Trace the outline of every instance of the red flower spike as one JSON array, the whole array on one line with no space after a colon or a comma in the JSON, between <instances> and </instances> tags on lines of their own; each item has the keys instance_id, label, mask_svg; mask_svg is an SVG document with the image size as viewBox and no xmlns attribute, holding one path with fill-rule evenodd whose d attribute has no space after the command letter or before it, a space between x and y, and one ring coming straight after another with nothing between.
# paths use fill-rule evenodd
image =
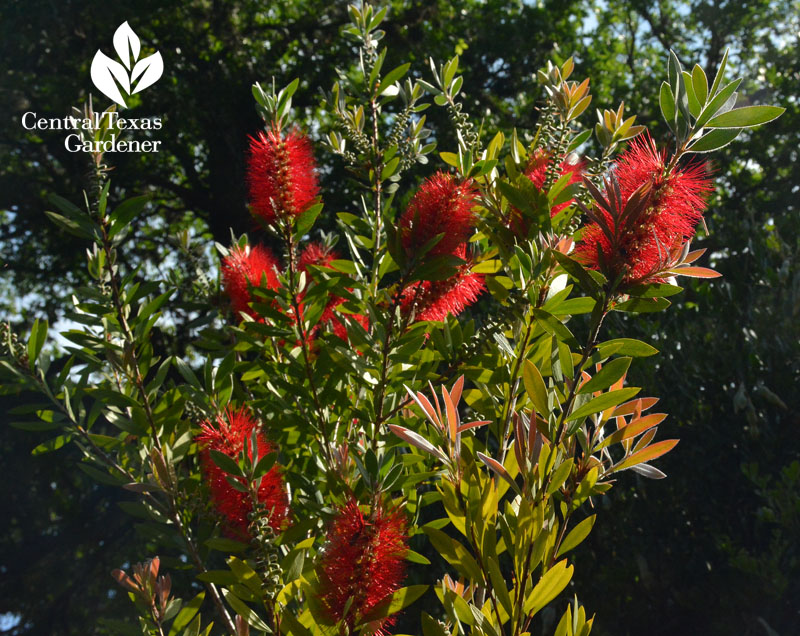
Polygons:
<instances>
[{"instance_id":1,"label":"red flower spike","mask_svg":"<svg viewBox=\"0 0 800 636\"><path fill-rule=\"evenodd\" d=\"M328 250L322 245L318 243L309 243L302 252L298 260L298 268L302 271L306 272L309 266L316 266L330 268L330 263L340 257L334 250ZM332 296L320 317L320 323L331 322L333 333L342 340L347 341L347 332L344 324L335 310L336 307L343 303L346 299L336 296ZM367 317L356 314L351 315L366 329L368 325Z\"/></svg>"},{"instance_id":2,"label":"red flower spike","mask_svg":"<svg viewBox=\"0 0 800 636\"><path fill-rule=\"evenodd\" d=\"M431 255L450 254L460 244L468 239L474 227L475 216L472 209L476 204L478 194L470 180L459 182L454 176L444 172L438 172L423 183L412 199L398 224L403 246L407 252L412 252L424 245L439 234L444 234L440 241L427 253Z\"/></svg>"},{"instance_id":3,"label":"red flower spike","mask_svg":"<svg viewBox=\"0 0 800 636\"><path fill-rule=\"evenodd\" d=\"M257 313L248 306L252 299L249 286L259 287L265 274L267 288L274 290L279 286L277 275L278 262L272 251L265 247L255 245L243 248L235 247L231 250L228 256L223 259L222 268L223 287L231 302L232 308L236 313L245 312L254 318L258 318Z\"/></svg>"},{"instance_id":4,"label":"red flower spike","mask_svg":"<svg viewBox=\"0 0 800 636\"><path fill-rule=\"evenodd\" d=\"M338 259L339 255L335 252L326 248L325 246L319 243L308 243L300 255L298 261L298 269L306 272L309 265L329 268L332 261Z\"/></svg>"},{"instance_id":5,"label":"red flower spike","mask_svg":"<svg viewBox=\"0 0 800 636\"><path fill-rule=\"evenodd\" d=\"M484 276L470 272L472 263L468 262L458 268L456 274L447 279L440 281L422 281L411 284L402 292L401 309L406 314L416 308L415 321L444 321L449 313L456 317L467 307L473 304L485 289ZM462 244L453 254L459 258L466 259L466 247Z\"/></svg>"},{"instance_id":6,"label":"red flower spike","mask_svg":"<svg viewBox=\"0 0 800 636\"><path fill-rule=\"evenodd\" d=\"M692 237L705 209L707 195L713 189L704 164L693 164L681 169L674 168L666 175L666 153L657 149L650 135L643 135L631 143L627 151L615 162L614 175L619 192L611 193L608 186L606 195L613 203L608 210L595 205L595 220L585 227L581 240L575 250L576 257L586 265L614 278L622 272L624 284L633 284L664 280L658 274L669 268L674 257L686 241ZM646 197L646 204L633 215L622 213L638 192L637 197Z\"/></svg>"},{"instance_id":7,"label":"red flower spike","mask_svg":"<svg viewBox=\"0 0 800 636\"><path fill-rule=\"evenodd\" d=\"M356 501L351 499L339 511L328 530L326 542L319 565L319 600L329 618L337 622L343 620L351 630L377 605L400 587L404 578L404 560L407 550L408 537L406 520L400 509L387 509L381 504L376 505L368 517L364 516ZM385 629L394 623L393 616L373 622L369 633L380 636L388 634ZM352 600L345 617L345 609L350 599Z\"/></svg>"},{"instance_id":8,"label":"red flower spike","mask_svg":"<svg viewBox=\"0 0 800 636\"><path fill-rule=\"evenodd\" d=\"M253 214L263 218L268 223L273 222L277 216L297 216L309 208L318 194L319 188L311 145L307 138L294 129L283 136L279 130L273 128L265 133L261 132L257 137L251 137L250 152L248 163L248 179L250 198Z\"/></svg>"},{"instance_id":9,"label":"red flower spike","mask_svg":"<svg viewBox=\"0 0 800 636\"><path fill-rule=\"evenodd\" d=\"M241 492L232 487L226 478L226 473L214 463L210 456L210 450L215 450L235 459L241 452L253 431L258 425L244 407L237 411L228 410L225 416L219 415L216 419L216 426L207 421L201 424L202 433L194 439L202 448L200 455L202 474L208 486L213 507L224 518L226 534L238 539L248 538L249 514L253 507L249 494ZM289 509L287 496L282 477L277 467L273 467L262 479L258 491L258 500L270 513L269 526L279 532L287 521ZM261 432L257 438L258 459L274 451L272 445Z\"/></svg>"}]
</instances>

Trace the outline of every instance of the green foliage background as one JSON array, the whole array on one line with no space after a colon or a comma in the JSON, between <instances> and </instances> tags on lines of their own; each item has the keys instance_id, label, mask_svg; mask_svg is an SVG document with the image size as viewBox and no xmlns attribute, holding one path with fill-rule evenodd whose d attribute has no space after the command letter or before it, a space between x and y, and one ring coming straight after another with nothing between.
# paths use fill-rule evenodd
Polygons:
<instances>
[{"instance_id":1,"label":"green foliage background","mask_svg":"<svg viewBox=\"0 0 800 636\"><path fill-rule=\"evenodd\" d=\"M428 55L443 60L459 52L468 92L467 108L477 124L530 132L536 127L538 91L531 75L550 56L565 58L575 52L579 74L592 77L593 107L610 107L625 99L627 109L665 138L655 99L667 48L674 48L684 63L715 67L727 46L745 99L787 107L785 116L714 155L720 177L707 220L709 231L694 246L707 248L723 279L693 283L668 313L627 320L625 334L654 342L663 352L654 363L635 366L631 377L646 393L660 395L670 429L683 443L660 464L670 478L652 483L630 475L599 504L599 524L578 554L575 590L590 611L597 611L597 634L791 634L800 620L800 446L797 442L800 366L800 247L798 210L800 125L800 16L794 2L561 1L533 2L394 2L387 29L387 69L409 60L413 70L424 71ZM153 192L156 202L121 250L130 263L175 264L186 279L194 277L196 265L211 271L210 252L192 260L178 256L176 236L184 230L227 244L230 232L252 231L245 205L244 160L247 136L260 128L249 86L270 76L302 78L294 104L309 120L319 113L317 87L328 87L338 71L347 74L353 51L338 32L347 19L344 1L127 3L6 1L0 9L0 126L1 312L17 324L41 315L57 321L67 290L85 276L84 246L45 221L46 195L55 192L77 201L88 171L82 155L65 152L60 133L35 135L21 128L20 116L31 109L45 116L63 116L88 96L90 60L98 48L109 49L113 29L127 19L145 44L165 56L165 77L143 95L134 116L163 116L162 153L112 157L117 195ZM0 634L116 634L111 620L132 615L128 601L112 593L109 571L147 546L117 506L120 490L99 486L57 454L32 459L28 451L43 439L4 424L0 444ZM331 158L319 152L329 209L346 209L352 197ZM189 316L175 316L175 338L154 339L154 347L184 349L193 331ZM430 122L442 149L453 145L449 127L433 109ZM3 412L14 405L4 397Z\"/></svg>"}]
</instances>

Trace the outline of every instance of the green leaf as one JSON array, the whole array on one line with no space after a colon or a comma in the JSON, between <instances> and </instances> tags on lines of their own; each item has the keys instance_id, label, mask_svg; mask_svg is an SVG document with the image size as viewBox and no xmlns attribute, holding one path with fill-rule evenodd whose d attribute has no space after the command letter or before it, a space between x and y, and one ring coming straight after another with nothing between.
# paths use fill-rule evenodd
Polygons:
<instances>
[{"instance_id":1,"label":"green leaf","mask_svg":"<svg viewBox=\"0 0 800 636\"><path fill-rule=\"evenodd\" d=\"M570 143L567 150L568 153L573 151L579 147L588 140L591 136L591 130L586 130L575 136L575 137Z\"/></svg>"},{"instance_id":2,"label":"green leaf","mask_svg":"<svg viewBox=\"0 0 800 636\"><path fill-rule=\"evenodd\" d=\"M567 299L560 303L550 310L552 314L557 316L566 315L576 315L590 313L593 311L597 303L596 299L589 297L577 297Z\"/></svg>"},{"instance_id":3,"label":"green leaf","mask_svg":"<svg viewBox=\"0 0 800 636\"><path fill-rule=\"evenodd\" d=\"M589 534L596 520L596 513L580 522L566 537L562 543L556 556L556 558L578 546Z\"/></svg>"},{"instance_id":4,"label":"green leaf","mask_svg":"<svg viewBox=\"0 0 800 636\"><path fill-rule=\"evenodd\" d=\"M109 237L112 238L121 230L131 222L141 211L150 198L149 194L130 198L122 202L110 215L111 221L111 225L109 231Z\"/></svg>"},{"instance_id":5,"label":"green leaf","mask_svg":"<svg viewBox=\"0 0 800 636\"><path fill-rule=\"evenodd\" d=\"M670 301L663 298L652 299L648 298L632 298L613 307L615 311L629 312L634 313L649 313L661 311L665 309L671 305Z\"/></svg>"},{"instance_id":6,"label":"green leaf","mask_svg":"<svg viewBox=\"0 0 800 636\"><path fill-rule=\"evenodd\" d=\"M449 631L445 631L441 624L436 619L432 618L430 614L423 612L421 621L422 625L423 636L449 636Z\"/></svg>"},{"instance_id":7,"label":"green leaf","mask_svg":"<svg viewBox=\"0 0 800 636\"><path fill-rule=\"evenodd\" d=\"M393 158L386 163L383 168L381 172L380 179L383 180L387 179L395 174L396 170L399 165L400 159L399 156Z\"/></svg>"},{"instance_id":8,"label":"green leaf","mask_svg":"<svg viewBox=\"0 0 800 636\"><path fill-rule=\"evenodd\" d=\"M717 114L734 94L741 81L741 78L731 82L720 90L706 105L695 123L695 130L698 130L704 126L707 121Z\"/></svg>"},{"instance_id":9,"label":"green leaf","mask_svg":"<svg viewBox=\"0 0 800 636\"><path fill-rule=\"evenodd\" d=\"M506 582L502 574L497 557L495 556L486 557L487 568L492 585L492 590L509 617L513 614L513 606L511 597L508 591Z\"/></svg>"},{"instance_id":10,"label":"green leaf","mask_svg":"<svg viewBox=\"0 0 800 636\"><path fill-rule=\"evenodd\" d=\"M598 351L602 352L607 349L614 348L613 353L635 357L647 357L657 354L658 350L650 345L639 340L627 338L619 338L610 340L600 344L598 347Z\"/></svg>"},{"instance_id":11,"label":"green leaf","mask_svg":"<svg viewBox=\"0 0 800 636\"><path fill-rule=\"evenodd\" d=\"M670 49L668 57L668 78L670 86L673 90L673 92L678 98L679 94L679 89L681 81L682 67L676 55L672 49Z\"/></svg>"},{"instance_id":12,"label":"green leaf","mask_svg":"<svg viewBox=\"0 0 800 636\"><path fill-rule=\"evenodd\" d=\"M683 287L662 283L652 283L650 284L637 285L627 290L627 293L632 296L651 298L664 297L675 295L683 291Z\"/></svg>"},{"instance_id":13,"label":"green leaf","mask_svg":"<svg viewBox=\"0 0 800 636\"><path fill-rule=\"evenodd\" d=\"M570 414L566 421L575 420L607 409L611 407L616 406L636 395L641 389L637 387L629 387L605 393L593 399Z\"/></svg>"},{"instance_id":14,"label":"green leaf","mask_svg":"<svg viewBox=\"0 0 800 636\"><path fill-rule=\"evenodd\" d=\"M711 128L740 128L753 127L766 123L775 119L785 112L785 108L773 106L749 106L747 107L737 108L711 118L704 126Z\"/></svg>"},{"instance_id":15,"label":"green leaf","mask_svg":"<svg viewBox=\"0 0 800 636\"><path fill-rule=\"evenodd\" d=\"M405 560L423 565L430 565L432 562L423 555L416 552L412 550L408 549L405 556Z\"/></svg>"},{"instance_id":16,"label":"green leaf","mask_svg":"<svg viewBox=\"0 0 800 636\"><path fill-rule=\"evenodd\" d=\"M148 318L157 312L167 301L173 293L173 289L159 295L152 299L139 310L137 317L139 320Z\"/></svg>"},{"instance_id":17,"label":"green leaf","mask_svg":"<svg viewBox=\"0 0 800 636\"><path fill-rule=\"evenodd\" d=\"M48 328L48 324L46 320L40 321L36 319L33 325L27 346L27 350L30 368L33 370L40 354L47 337Z\"/></svg>"},{"instance_id":18,"label":"green leaf","mask_svg":"<svg viewBox=\"0 0 800 636\"><path fill-rule=\"evenodd\" d=\"M729 49L726 49L719 67L716 73L714 81L712 86L710 90L710 94L714 97L723 79L729 53Z\"/></svg>"},{"instance_id":19,"label":"green leaf","mask_svg":"<svg viewBox=\"0 0 800 636\"><path fill-rule=\"evenodd\" d=\"M295 229L298 236L303 236L310 230L323 208L322 202L311 206L297 217Z\"/></svg>"},{"instance_id":20,"label":"green leaf","mask_svg":"<svg viewBox=\"0 0 800 636\"><path fill-rule=\"evenodd\" d=\"M425 525L422 529L441 556L457 570L462 575L477 583L482 583L483 579L480 568L474 558L459 541L452 538L442 531Z\"/></svg>"},{"instance_id":21,"label":"green leaf","mask_svg":"<svg viewBox=\"0 0 800 636\"><path fill-rule=\"evenodd\" d=\"M567 561L565 559L560 561L547 571L526 598L523 608L524 613L529 616L534 614L543 608L559 594L567 585L573 576L574 566L567 566Z\"/></svg>"},{"instance_id":22,"label":"green leaf","mask_svg":"<svg viewBox=\"0 0 800 636\"><path fill-rule=\"evenodd\" d=\"M59 449L71 440L71 435L60 435L36 446L32 451L31 455L35 456L51 452Z\"/></svg>"},{"instance_id":23,"label":"green leaf","mask_svg":"<svg viewBox=\"0 0 800 636\"><path fill-rule=\"evenodd\" d=\"M442 88L447 89L450 85L457 71L459 62L459 56L457 55L450 60L446 64L443 72L442 83Z\"/></svg>"},{"instance_id":24,"label":"green leaf","mask_svg":"<svg viewBox=\"0 0 800 636\"><path fill-rule=\"evenodd\" d=\"M245 619L252 626L268 634L273 633L267 624L248 606L228 589L222 588L222 593L225 599L234 611Z\"/></svg>"},{"instance_id":25,"label":"green leaf","mask_svg":"<svg viewBox=\"0 0 800 636\"><path fill-rule=\"evenodd\" d=\"M478 263L471 268L471 272L476 273L492 274L496 273L502 269L503 265L501 260L493 259L485 260Z\"/></svg>"},{"instance_id":26,"label":"green leaf","mask_svg":"<svg viewBox=\"0 0 800 636\"><path fill-rule=\"evenodd\" d=\"M622 357L611 361L606 364L587 382L578 390L578 394L593 393L597 391L601 391L611 386L626 374L632 360L630 357Z\"/></svg>"},{"instance_id":27,"label":"green leaf","mask_svg":"<svg viewBox=\"0 0 800 636\"><path fill-rule=\"evenodd\" d=\"M378 94L380 94L390 86L403 77L410 67L410 63L406 63L395 68L387 73L383 78L378 89Z\"/></svg>"},{"instance_id":28,"label":"green leaf","mask_svg":"<svg viewBox=\"0 0 800 636\"><path fill-rule=\"evenodd\" d=\"M689 111L693 117L697 117L700 113L702 109L702 106L695 95L692 81L692 77L690 73L683 71L682 76L683 86L686 92Z\"/></svg>"},{"instance_id":29,"label":"green leaf","mask_svg":"<svg viewBox=\"0 0 800 636\"><path fill-rule=\"evenodd\" d=\"M181 630L189 624L198 612L202 604L206 591L202 591L190 601L182 607L171 626L168 636L177 636Z\"/></svg>"},{"instance_id":30,"label":"green leaf","mask_svg":"<svg viewBox=\"0 0 800 636\"><path fill-rule=\"evenodd\" d=\"M413 585L396 590L389 598L383 600L365 615L361 620L361 624L366 624L370 622L390 616L400 611L409 606L426 592L429 587L428 585Z\"/></svg>"},{"instance_id":31,"label":"green leaf","mask_svg":"<svg viewBox=\"0 0 800 636\"><path fill-rule=\"evenodd\" d=\"M569 476L572 470L575 461L571 457L560 464L556 470L552 474L546 493L551 495L561 488L561 487Z\"/></svg>"},{"instance_id":32,"label":"green leaf","mask_svg":"<svg viewBox=\"0 0 800 636\"><path fill-rule=\"evenodd\" d=\"M714 151L722 148L728 145L741 133L742 129L732 128L730 129L716 129L712 130L695 141L687 148L688 152L703 153Z\"/></svg>"},{"instance_id":33,"label":"green leaf","mask_svg":"<svg viewBox=\"0 0 800 636\"><path fill-rule=\"evenodd\" d=\"M49 202L53 203L57 208L70 217L77 216L83 216L85 212L73 204L73 203L59 195L50 193L47 198Z\"/></svg>"},{"instance_id":34,"label":"green leaf","mask_svg":"<svg viewBox=\"0 0 800 636\"><path fill-rule=\"evenodd\" d=\"M706 103L708 96L708 83L706 75L702 68L696 64L693 69L691 76L694 93L697 100L701 106Z\"/></svg>"},{"instance_id":35,"label":"green leaf","mask_svg":"<svg viewBox=\"0 0 800 636\"><path fill-rule=\"evenodd\" d=\"M236 461L224 453L211 448L209 451L210 457L214 463L226 473L237 476L243 476L242 470Z\"/></svg>"},{"instance_id":36,"label":"green leaf","mask_svg":"<svg viewBox=\"0 0 800 636\"><path fill-rule=\"evenodd\" d=\"M591 296L596 296L600 288L598 284L581 264L568 256L554 250L552 254L559 264L572 278L576 280L582 289Z\"/></svg>"},{"instance_id":37,"label":"green leaf","mask_svg":"<svg viewBox=\"0 0 800 636\"><path fill-rule=\"evenodd\" d=\"M80 238L89 238L92 234L83 225L56 213L49 211L45 211L45 213L50 219L53 222L62 229Z\"/></svg>"},{"instance_id":38,"label":"green leaf","mask_svg":"<svg viewBox=\"0 0 800 636\"><path fill-rule=\"evenodd\" d=\"M543 417L547 418L549 413L547 389L542 375L538 368L529 360L525 360L523 367L523 382L526 390L535 408Z\"/></svg>"}]
</instances>

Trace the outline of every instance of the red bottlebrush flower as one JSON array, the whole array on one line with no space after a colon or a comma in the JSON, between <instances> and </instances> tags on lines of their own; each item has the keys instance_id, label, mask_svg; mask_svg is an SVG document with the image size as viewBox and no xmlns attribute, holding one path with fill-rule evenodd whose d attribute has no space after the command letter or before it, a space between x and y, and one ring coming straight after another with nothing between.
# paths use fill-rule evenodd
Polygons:
<instances>
[{"instance_id":1,"label":"red bottlebrush flower","mask_svg":"<svg viewBox=\"0 0 800 636\"><path fill-rule=\"evenodd\" d=\"M459 267L454 275L444 280L438 281L421 281L411 284L402 292L401 309L406 314L416 309L415 321L442 321L450 314L456 316L475 302L485 288L483 275L471 273L471 263L467 262ZM466 258L466 247L462 245L454 251L454 255L462 259Z\"/></svg>"},{"instance_id":2,"label":"red bottlebrush flower","mask_svg":"<svg viewBox=\"0 0 800 636\"><path fill-rule=\"evenodd\" d=\"M365 517L355 500L350 499L339 511L328 530L326 543L319 566L319 599L324 610L332 621L344 621L351 630L377 605L400 587L404 576L404 560L407 550L407 523L400 509L387 509L381 504L376 505L369 516ZM375 631L367 632L376 635L386 635L385 629L393 623L393 617L375 621L370 627ZM346 616L344 615L346 604L353 598Z\"/></svg>"},{"instance_id":3,"label":"red bottlebrush flower","mask_svg":"<svg viewBox=\"0 0 800 636\"><path fill-rule=\"evenodd\" d=\"M307 271L308 266L317 266L329 268L332 261L338 259L339 255L334 250L328 250L322 245L318 243L309 243L302 252L298 260L298 267L300 271ZM345 325L335 310L338 306L345 302L344 298L332 295L320 318L320 323L331 322L333 333L342 340L347 341L347 333ZM366 316L354 314L351 316L366 328L368 324Z\"/></svg>"},{"instance_id":4,"label":"red bottlebrush flower","mask_svg":"<svg viewBox=\"0 0 800 636\"><path fill-rule=\"evenodd\" d=\"M595 207L593 222L585 227L580 243L576 247L576 255L582 263L613 278L622 273L624 284L635 284L659 279L657 274L669 268L671 256L684 243L693 236L705 208L707 195L713 189L704 164L694 164L680 169L676 167L666 174L666 153L658 151L650 135L644 135L632 142L628 150L616 161L613 174L617 186L609 185L606 189L606 203Z\"/></svg>"},{"instance_id":5,"label":"red bottlebrush flower","mask_svg":"<svg viewBox=\"0 0 800 636\"><path fill-rule=\"evenodd\" d=\"M318 183L311 145L307 138L293 129L284 136L278 129L273 128L265 133L259 133L258 137L251 137L250 152L248 163L248 178L250 197L253 213L268 222L274 221L277 216L297 216L310 207L319 191Z\"/></svg>"},{"instance_id":6,"label":"red bottlebrush flower","mask_svg":"<svg viewBox=\"0 0 800 636\"><path fill-rule=\"evenodd\" d=\"M443 237L427 254L434 255L451 253L460 244L467 240L474 226L474 215L473 211L477 198L477 193L470 179L459 183L454 176L444 172L438 172L423 183L412 199L398 224L402 242L405 249L410 252L420 248L436 236L443 233Z\"/></svg>"},{"instance_id":7,"label":"red bottlebrush flower","mask_svg":"<svg viewBox=\"0 0 800 636\"><path fill-rule=\"evenodd\" d=\"M244 247L233 247L228 256L223 259L222 268L223 287L230 299L232 307L235 312L245 312L255 318L259 316L248 306L252 299L249 286L259 287L265 275L267 288L274 290L279 286L277 275L278 261L269 249L258 245Z\"/></svg>"},{"instance_id":8,"label":"red bottlebrush flower","mask_svg":"<svg viewBox=\"0 0 800 636\"><path fill-rule=\"evenodd\" d=\"M541 190L545 183L547 170L551 162L550 154L539 148L531 158L524 173L537 189ZM582 181L584 162L571 163L565 159L559 164L558 171L559 178L570 173L568 185ZM521 211L512 206L510 217L510 227L518 235L527 236L530 229L529 221L523 217ZM558 213L574 203L573 198L552 207L550 211L551 218L555 217Z\"/></svg>"},{"instance_id":9,"label":"red bottlebrush flower","mask_svg":"<svg viewBox=\"0 0 800 636\"><path fill-rule=\"evenodd\" d=\"M308 266L330 267L330 263L340 257L337 253L328 249L323 245L319 243L308 243L300 255L298 261L298 269L301 271L307 271Z\"/></svg>"},{"instance_id":10,"label":"red bottlebrush flower","mask_svg":"<svg viewBox=\"0 0 800 636\"><path fill-rule=\"evenodd\" d=\"M237 411L229 410L225 416L220 415L216 419L216 427L207 421L201 424L202 433L196 437L196 441L202 448L200 455L202 472L204 479L208 485L213 506L224 519L226 532L236 538L244 538L248 536L249 514L253 508L250 496L232 487L226 478L226 473L215 464L210 456L210 450L215 450L235 459L241 452L245 444L258 424L249 414L244 407ZM269 523L270 527L276 530L282 529L287 519L289 510L287 496L282 477L277 467L273 467L263 478L257 492L258 501L270 512ZM258 459L274 451L273 446L261 432L257 438ZM252 449L249 449L252 458Z\"/></svg>"}]
</instances>

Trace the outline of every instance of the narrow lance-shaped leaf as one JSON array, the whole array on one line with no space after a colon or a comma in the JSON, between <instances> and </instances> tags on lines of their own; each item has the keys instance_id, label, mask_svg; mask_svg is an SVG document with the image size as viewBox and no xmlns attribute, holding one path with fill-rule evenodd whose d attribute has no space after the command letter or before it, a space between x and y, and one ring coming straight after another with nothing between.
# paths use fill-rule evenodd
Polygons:
<instances>
[{"instance_id":1,"label":"narrow lance-shaped leaf","mask_svg":"<svg viewBox=\"0 0 800 636\"><path fill-rule=\"evenodd\" d=\"M449 460L442 450L432 444L420 435L404 427L397 425L389 425L390 430L395 434L403 439L410 444L420 449L433 455L446 464Z\"/></svg>"},{"instance_id":2,"label":"narrow lance-shaped leaf","mask_svg":"<svg viewBox=\"0 0 800 636\"><path fill-rule=\"evenodd\" d=\"M662 441L651 445L631 455L616 465L612 467L609 473L624 470L638 464L651 461L669 452L680 441L677 439L671 439Z\"/></svg>"},{"instance_id":3,"label":"narrow lance-shaped leaf","mask_svg":"<svg viewBox=\"0 0 800 636\"><path fill-rule=\"evenodd\" d=\"M523 382L526 390L536 410L545 418L549 415L547 389L540 371L530 360L526 360L523 365Z\"/></svg>"},{"instance_id":4,"label":"narrow lance-shaped leaf","mask_svg":"<svg viewBox=\"0 0 800 636\"><path fill-rule=\"evenodd\" d=\"M779 117L786 109L774 106L748 106L743 108L734 109L711 118L705 125L711 128L735 128L752 127L766 123Z\"/></svg>"},{"instance_id":5,"label":"narrow lance-shaped leaf","mask_svg":"<svg viewBox=\"0 0 800 636\"><path fill-rule=\"evenodd\" d=\"M480 452L477 452L477 458L508 483L517 494L522 495L520 488L512 478L503 465L496 460Z\"/></svg>"}]
</instances>

